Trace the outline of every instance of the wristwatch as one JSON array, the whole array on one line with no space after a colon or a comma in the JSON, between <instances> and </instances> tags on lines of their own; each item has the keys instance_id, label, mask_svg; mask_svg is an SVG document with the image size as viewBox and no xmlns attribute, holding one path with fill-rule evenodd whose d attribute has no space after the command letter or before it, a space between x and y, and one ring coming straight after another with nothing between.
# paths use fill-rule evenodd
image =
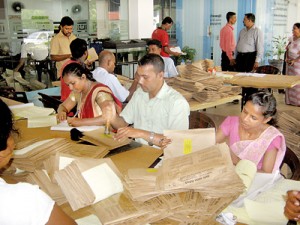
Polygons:
<instances>
[{"instance_id":1,"label":"wristwatch","mask_svg":"<svg viewBox=\"0 0 300 225\"><path fill-rule=\"evenodd\" d=\"M149 140L148 144L149 146L153 146L153 142L155 133L154 132L150 132Z\"/></svg>"}]
</instances>

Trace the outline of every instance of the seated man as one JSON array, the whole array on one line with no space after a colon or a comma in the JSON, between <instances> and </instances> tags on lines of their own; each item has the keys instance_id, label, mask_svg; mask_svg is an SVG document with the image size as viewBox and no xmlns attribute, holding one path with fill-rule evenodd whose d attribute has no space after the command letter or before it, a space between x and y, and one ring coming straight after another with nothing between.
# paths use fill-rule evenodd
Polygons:
<instances>
[{"instance_id":1,"label":"seated man","mask_svg":"<svg viewBox=\"0 0 300 225\"><path fill-rule=\"evenodd\" d=\"M122 102L128 102L132 96L137 87L138 83L138 76L136 75L134 80L131 86L128 91L124 86L123 87L117 78L113 73L115 68L115 64L116 62L114 54L112 52L105 50L103 50L99 55L99 67L95 69L92 73L95 80L108 86L112 91L117 98Z\"/></svg>"},{"instance_id":2,"label":"seated man","mask_svg":"<svg viewBox=\"0 0 300 225\"><path fill-rule=\"evenodd\" d=\"M178 75L178 73L173 60L169 57L163 57L162 55L162 57L164 61L165 66L164 71L164 77L169 78L169 77L173 77ZM155 39L153 39L147 42L148 49L148 53L152 53L155 54L160 55L162 49L162 45L160 41Z\"/></svg>"},{"instance_id":3,"label":"seated man","mask_svg":"<svg viewBox=\"0 0 300 225\"><path fill-rule=\"evenodd\" d=\"M118 129L115 139L122 139L126 137L136 138L137 141L144 144L155 145L163 148L171 141L163 136L163 130L184 130L189 128L189 115L190 111L188 103L182 95L169 86L164 81L164 63L161 57L155 54L147 54L139 61L137 71L139 75L139 84L141 88L137 89L132 98L121 113L118 116L113 104L108 104L103 117L110 121L113 128ZM133 123L133 127L127 126Z\"/></svg>"}]
</instances>

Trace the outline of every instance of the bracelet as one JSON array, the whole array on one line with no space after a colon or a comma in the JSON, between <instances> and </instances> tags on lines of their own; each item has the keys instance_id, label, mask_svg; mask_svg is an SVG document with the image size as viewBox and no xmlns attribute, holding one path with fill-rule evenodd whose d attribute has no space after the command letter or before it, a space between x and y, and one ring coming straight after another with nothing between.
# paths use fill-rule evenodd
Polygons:
<instances>
[{"instance_id":1,"label":"bracelet","mask_svg":"<svg viewBox=\"0 0 300 225\"><path fill-rule=\"evenodd\" d=\"M153 146L153 142L155 134L154 132L150 132L149 140L148 144L149 146Z\"/></svg>"}]
</instances>

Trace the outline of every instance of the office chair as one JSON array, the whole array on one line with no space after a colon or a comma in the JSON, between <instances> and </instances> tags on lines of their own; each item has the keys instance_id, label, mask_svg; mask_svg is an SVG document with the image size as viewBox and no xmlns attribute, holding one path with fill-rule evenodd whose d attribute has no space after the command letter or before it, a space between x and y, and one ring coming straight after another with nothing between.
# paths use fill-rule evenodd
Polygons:
<instances>
[{"instance_id":1,"label":"office chair","mask_svg":"<svg viewBox=\"0 0 300 225\"><path fill-rule=\"evenodd\" d=\"M300 180L300 162L297 156L291 149L287 147L286 152L282 163L280 167L281 169L284 164L285 164L289 167L292 173L292 176L288 179L296 180Z\"/></svg>"},{"instance_id":2,"label":"office chair","mask_svg":"<svg viewBox=\"0 0 300 225\"><path fill-rule=\"evenodd\" d=\"M281 74L280 70L276 67L269 65L263 65L265 66L261 66L256 69L255 73L270 74L275 74L273 75L280 74ZM242 87L242 98L241 107L241 111L243 110L243 106L244 106L248 98L248 96L252 95L252 94L262 90L265 90L263 89L254 88ZM266 89L270 92L272 91L271 88Z\"/></svg>"},{"instance_id":3,"label":"office chair","mask_svg":"<svg viewBox=\"0 0 300 225\"><path fill-rule=\"evenodd\" d=\"M216 128L216 125L214 121L207 115L201 112L196 111L192 111L191 113L190 111L189 122L189 129L202 128Z\"/></svg>"}]
</instances>

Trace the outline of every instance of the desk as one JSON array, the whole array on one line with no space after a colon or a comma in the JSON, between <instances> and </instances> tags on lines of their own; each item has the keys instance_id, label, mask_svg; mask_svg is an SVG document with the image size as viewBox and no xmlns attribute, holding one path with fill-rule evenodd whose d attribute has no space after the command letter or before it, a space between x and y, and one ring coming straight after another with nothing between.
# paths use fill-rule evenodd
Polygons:
<instances>
[{"instance_id":1,"label":"desk","mask_svg":"<svg viewBox=\"0 0 300 225\"><path fill-rule=\"evenodd\" d=\"M215 101L209 102L205 102L201 103L195 100L192 100L188 101L190 107L190 111L196 111L208 108L213 107L227 103L231 102L235 100L240 100L242 96L240 95L233 95L235 96L231 96L219 99Z\"/></svg>"},{"instance_id":2,"label":"desk","mask_svg":"<svg viewBox=\"0 0 300 225\"><path fill-rule=\"evenodd\" d=\"M263 77L243 76L234 76L230 79L225 79L224 82L229 84L236 85L243 87L262 88L274 88L281 89L294 87L296 85L300 84L300 76L280 75L266 75ZM230 73L230 74L234 75L238 73Z\"/></svg>"}]
</instances>

